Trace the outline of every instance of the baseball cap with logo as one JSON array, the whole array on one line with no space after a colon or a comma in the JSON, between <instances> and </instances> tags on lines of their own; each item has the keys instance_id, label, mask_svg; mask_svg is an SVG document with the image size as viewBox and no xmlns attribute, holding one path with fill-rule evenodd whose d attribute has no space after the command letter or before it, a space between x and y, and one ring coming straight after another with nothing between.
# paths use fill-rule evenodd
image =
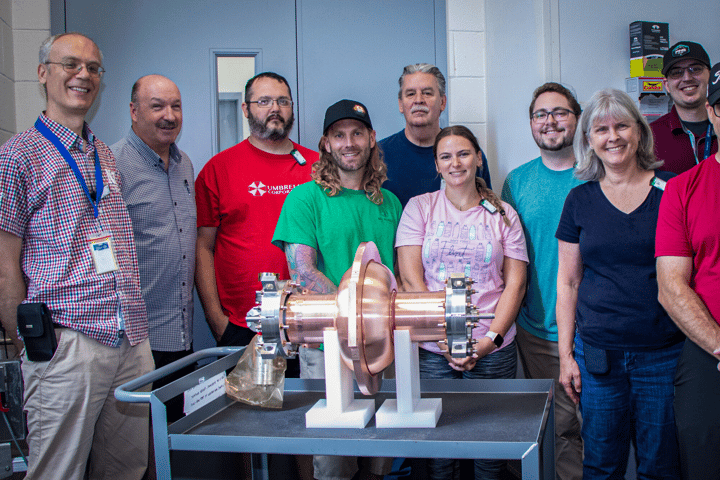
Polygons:
<instances>
[{"instance_id":1,"label":"baseball cap with logo","mask_svg":"<svg viewBox=\"0 0 720 480\"><path fill-rule=\"evenodd\" d=\"M720 101L720 63L718 63L710 70L710 78L708 84L708 93L707 100L709 105L714 105Z\"/></svg>"},{"instance_id":2,"label":"baseball cap with logo","mask_svg":"<svg viewBox=\"0 0 720 480\"><path fill-rule=\"evenodd\" d=\"M326 134L330 126L337 121L345 119L353 119L363 122L371 131L373 127L366 107L362 103L352 100L344 99L337 102L328 108L325 115L323 134Z\"/></svg>"},{"instance_id":3,"label":"baseball cap with logo","mask_svg":"<svg viewBox=\"0 0 720 480\"><path fill-rule=\"evenodd\" d=\"M681 41L672 46L664 55L663 60L663 67L662 72L663 76L666 76L669 69L675 64L684 60L693 59L705 64L709 69L711 65L709 57L703 46L695 42Z\"/></svg>"}]
</instances>

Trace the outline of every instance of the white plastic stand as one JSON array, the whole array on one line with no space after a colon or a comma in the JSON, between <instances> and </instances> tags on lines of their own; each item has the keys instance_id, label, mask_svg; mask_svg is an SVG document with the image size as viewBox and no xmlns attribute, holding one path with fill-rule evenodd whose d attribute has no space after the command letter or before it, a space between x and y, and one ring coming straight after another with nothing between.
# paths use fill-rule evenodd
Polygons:
<instances>
[{"instance_id":1,"label":"white plastic stand","mask_svg":"<svg viewBox=\"0 0 720 480\"><path fill-rule=\"evenodd\" d=\"M394 338L397 400L387 399L378 410L375 416L377 428L435 428L442 411L442 398L420 398L420 385L418 343L411 341L409 330L394 330Z\"/></svg>"},{"instance_id":2,"label":"white plastic stand","mask_svg":"<svg viewBox=\"0 0 720 480\"><path fill-rule=\"evenodd\" d=\"M354 399L353 372L342 362L338 334L336 330L325 330L324 335L324 347L326 398L318 401L306 414L306 428L364 428L367 424L375 411L375 399Z\"/></svg>"}]
</instances>

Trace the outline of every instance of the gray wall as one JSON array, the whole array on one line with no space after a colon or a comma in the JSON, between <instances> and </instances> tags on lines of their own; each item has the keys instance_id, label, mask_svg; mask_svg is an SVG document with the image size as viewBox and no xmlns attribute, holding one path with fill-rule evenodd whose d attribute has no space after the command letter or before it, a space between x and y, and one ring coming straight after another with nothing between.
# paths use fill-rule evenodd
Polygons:
<instances>
[{"instance_id":1,"label":"gray wall","mask_svg":"<svg viewBox=\"0 0 720 480\"><path fill-rule=\"evenodd\" d=\"M629 76L629 54L628 25L637 20L669 22L670 41L692 40L704 45L713 62L720 62L720 26L718 22L720 0L661 0L652 2L645 0L605 1L549 0L511 0L503 2L488 0L486 4L488 97L488 155L493 155L498 165L497 177L504 179L509 171L540 154L531 136L527 111L533 90L543 82L553 80L572 85L576 90L580 103L586 102L593 92L605 87L624 89L624 79ZM538 9L554 3L558 6L559 54L559 76L547 75L548 66L543 57L542 42L546 31L538 20Z\"/></svg>"}]
</instances>

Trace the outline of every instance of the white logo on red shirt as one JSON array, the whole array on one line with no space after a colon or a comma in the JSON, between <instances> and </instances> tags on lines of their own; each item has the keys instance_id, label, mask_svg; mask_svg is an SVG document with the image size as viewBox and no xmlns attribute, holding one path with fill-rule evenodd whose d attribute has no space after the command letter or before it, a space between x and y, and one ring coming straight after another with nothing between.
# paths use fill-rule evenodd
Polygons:
<instances>
[{"instance_id":1,"label":"white logo on red shirt","mask_svg":"<svg viewBox=\"0 0 720 480\"><path fill-rule=\"evenodd\" d=\"M256 196L263 196L264 194L275 195L287 195L297 184L270 185L266 185L260 181L255 181L249 185L248 190L251 195Z\"/></svg>"},{"instance_id":2,"label":"white logo on red shirt","mask_svg":"<svg viewBox=\"0 0 720 480\"><path fill-rule=\"evenodd\" d=\"M265 194L266 192L266 185L265 185L261 182L254 182L249 185L249 193L254 196L261 196Z\"/></svg>"}]
</instances>

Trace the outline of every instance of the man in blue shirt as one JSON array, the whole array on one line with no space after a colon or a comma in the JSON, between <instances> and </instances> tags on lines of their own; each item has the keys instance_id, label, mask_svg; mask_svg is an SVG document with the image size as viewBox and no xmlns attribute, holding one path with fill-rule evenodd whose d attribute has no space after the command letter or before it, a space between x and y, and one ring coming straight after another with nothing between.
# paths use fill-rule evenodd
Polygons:
<instances>
[{"instance_id":1,"label":"man in blue shirt","mask_svg":"<svg viewBox=\"0 0 720 480\"><path fill-rule=\"evenodd\" d=\"M573 94L561 84L549 82L535 90L529 112L532 135L541 152L541 156L511 171L506 180L502 192L502 198L517 210L523 225L530 259L528 275L528 291L516 322L518 348L526 378L556 379L556 407L555 411L556 433L556 472L559 479L582 479L583 473L582 457L583 451L578 410L558 381L559 371L558 333L555 313L558 260L558 247L555 235L566 196L571 189L581 183L573 174L575 159L573 151L573 139L581 109Z\"/></svg>"},{"instance_id":2,"label":"man in blue shirt","mask_svg":"<svg viewBox=\"0 0 720 480\"><path fill-rule=\"evenodd\" d=\"M405 116L406 124L404 129L378 142L384 154L384 158L388 169L387 174L388 178L383 187L395 194L404 207L411 197L441 189L441 178L436 171L433 150L434 141L440 130L440 115L445 110L447 103L445 92L445 77L436 66L425 63L407 65L399 79L399 92L398 99L399 111ZM482 171L478 173L491 189L491 184L486 157L483 152L482 157L483 164Z\"/></svg>"}]
</instances>

